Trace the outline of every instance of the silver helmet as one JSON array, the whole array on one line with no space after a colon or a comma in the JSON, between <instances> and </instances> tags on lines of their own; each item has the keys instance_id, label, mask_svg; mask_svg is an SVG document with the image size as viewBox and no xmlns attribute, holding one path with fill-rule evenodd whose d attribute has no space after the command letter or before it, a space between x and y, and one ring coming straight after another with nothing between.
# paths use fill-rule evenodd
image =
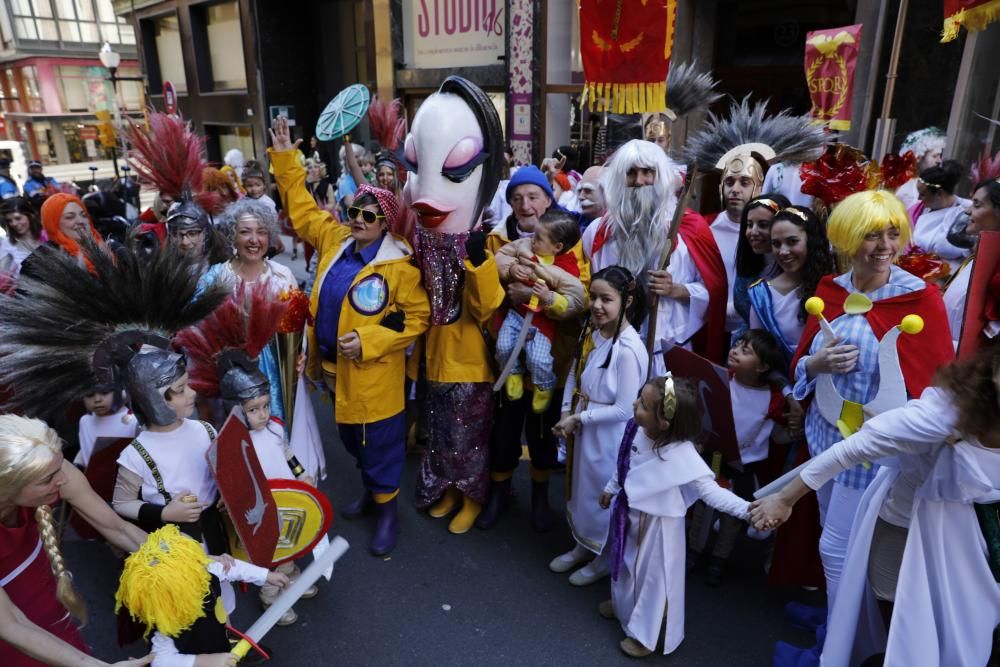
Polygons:
<instances>
[{"instance_id":1,"label":"silver helmet","mask_svg":"<svg viewBox=\"0 0 1000 667\"><path fill-rule=\"evenodd\" d=\"M227 412L237 405L242 406L247 401L270 393L270 384L268 378L261 372L257 363L241 350L228 350L220 355L218 364L220 381L219 388L224 407Z\"/></svg>"},{"instance_id":2,"label":"silver helmet","mask_svg":"<svg viewBox=\"0 0 1000 667\"><path fill-rule=\"evenodd\" d=\"M141 424L146 425L166 426L174 423L178 419L175 410L166 402L165 394L171 385L186 372L185 357L181 354L154 347L147 346L142 348L128 363L125 376L125 385L133 411Z\"/></svg>"}]
</instances>

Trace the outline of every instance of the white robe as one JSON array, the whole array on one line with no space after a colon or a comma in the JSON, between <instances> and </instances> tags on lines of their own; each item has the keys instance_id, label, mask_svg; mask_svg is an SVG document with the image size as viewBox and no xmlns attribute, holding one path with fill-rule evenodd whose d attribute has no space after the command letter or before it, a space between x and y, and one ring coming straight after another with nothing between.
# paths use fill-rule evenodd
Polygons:
<instances>
[{"instance_id":1,"label":"white robe","mask_svg":"<svg viewBox=\"0 0 1000 667\"><path fill-rule=\"evenodd\" d=\"M606 482L614 472L619 448L626 424L632 415L632 405L642 386L648 362L645 346L634 328L627 326L614 344L598 332L593 333L594 345L578 385L574 368L567 381L564 393L563 412L569 411L574 392L577 388L590 400L580 399L576 408L582 423L574 441L569 497L566 508L567 519L574 537L580 545L597 554L602 552L608 536L610 514L600 507L598 500ZM607 368L601 368L610 349L612 357Z\"/></svg>"},{"instance_id":2,"label":"white robe","mask_svg":"<svg viewBox=\"0 0 1000 667\"><path fill-rule=\"evenodd\" d=\"M989 569L987 547L972 503L995 503L1000 501L1000 450L988 449L973 441L960 441L954 445L942 447L928 479L917 492L898 583L885 660L885 665L957 666L986 664L991 654L993 633L1000 620L1000 586Z\"/></svg>"},{"instance_id":3,"label":"white robe","mask_svg":"<svg viewBox=\"0 0 1000 667\"><path fill-rule=\"evenodd\" d=\"M971 249L965 249L955 246L948 241L947 236L952 224L959 218L970 203L968 199L956 198L955 203L951 206L932 211L926 208L914 223L912 243L925 251L936 253L943 259L948 261L953 271L971 253Z\"/></svg>"},{"instance_id":4,"label":"white robe","mask_svg":"<svg viewBox=\"0 0 1000 667\"><path fill-rule=\"evenodd\" d=\"M677 245L669 260L668 271L675 283L685 285L690 295L690 300L686 302L660 296L657 311L657 344L654 349L653 376L665 375L665 369L662 352L676 345L691 349L690 340L704 325L709 303L709 293L684 240L680 233L677 238ZM602 222L595 220L585 230L582 241L585 254L591 261L592 274L617 263L618 257L615 239L609 238L596 254L592 251L593 241ZM639 331L642 340L646 341L648 318Z\"/></svg>"},{"instance_id":5,"label":"white robe","mask_svg":"<svg viewBox=\"0 0 1000 667\"><path fill-rule=\"evenodd\" d=\"M773 314L782 335L789 344L795 346L800 341L805 325L798 317L802 295L801 288L794 289L783 295L768 283L767 286L770 292ZM751 329L764 328L760 317L751 300L750 319L749 325Z\"/></svg>"},{"instance_id":6,"label":"white robe","mask_svg":"<svg viewBox=\"0 0 1000 667\"><path fill-rule=\"evenodd\" d=\"M736 255L738 246L740 226L740 220L733 221L725 210L720 212L712 223L710 228L718 246L726 270L728 287L727 298L726 332L736 331L743 326L742 318L736 310L733 302L734 286L736 275Z\"/></svg>"},{"instance_id":7,"label":"white robe","mask_svg":"<svg viewBox=\"0 0 1000 667\"><path fill-rule=\"evenodd\" d=\"M721 511L746 520L750 504L716 483L712 472L689 441L673 442L654 451L652 442L640 428L633 442L630 468L624 484L628 498L630 523L624 550L624 561L618 579L612 583L612 597L615 613L625 633L648 648L655 649L665 620L664 655L673 652L684 639L685 543L685 516L688 508L698 499ZM607 484L604 490L614 496L620 489L616 473Z\"/></svg>"}]
</instances>

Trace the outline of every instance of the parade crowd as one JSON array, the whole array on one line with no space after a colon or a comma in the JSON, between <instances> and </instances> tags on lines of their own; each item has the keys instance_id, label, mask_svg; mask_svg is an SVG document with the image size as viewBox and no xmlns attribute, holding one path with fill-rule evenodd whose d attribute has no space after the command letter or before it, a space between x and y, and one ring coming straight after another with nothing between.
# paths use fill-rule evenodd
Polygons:
<instances>
[{"instance_id":1,"label":"parade crowd","mask_svg":"<svg viewBox=\"0 0 1000 667\"><path fill-rule=\"evenodd\" d=\"M967 166L943 158L944 136L933 128L909 134L896 154L871 159L805 119L743 100L712 114L679 151L669 149L672 123L717 101L709 75L676 66L667 90L673 112L636 120L633 135L590 166L573 146L561 146L539 165L516 165L489 97L467 80L451 76L399 133L399 106L375 103L369 121L378 150L343 141L338 180L329 179L324 144L292 140L286 118L274 120L268 152L251 161L232 151L220 170L206 164L202 140L178 117L151 112L148 127L131 125L132 167L155 204L123 229L109 224L104 200L86 202L50 183L39 195L2 191L0 335L0 654L7 666L108 664L90 656L78 628L87 616L58 543L66 522L84 537L107 540L109 566L124 560L116 601L120 641L148 638L151 655L115 664L191 667L236 664L225 622L235 605L231 580L257 585L261 607L280 606L277 625L294 625L298 614L281 593L304 574L292 559L254 566L234 538L232 525L245 520L219 500L228 471L215 466L216 443L228 417L245 429L266 480L294 480L310 488L329 475L336 483L360 473L364 494L335 512L344 519L375 515L370 553L386 557L405 536L397 504L414 503L456 535L497 525L511 508L513 475L527 457L532 527L541 533L563 520L549 505L553 493L564 493L572 542L547 565L575 586L603 585L610 594L595 612L622 625L621 651L634 658L675 651L684 639L685 578L697 575L723 587L750 539L766 543L762 573L773 585L825 589L826 606L787 605L789 624L817 631L815 647L776 646L775 665L986 665L1000 620L1000 264L1000 160ZM329 470L313 406L331 405L339 439L359 471ZM275 256L285 251L282 236L306 259L308 278L301 284ZM415 489L399 488L408 450L421 456ZM698 214L692 194L700 187L700 208L720 202L719 214ZM705 391L713 376L729 393ZM314 392L329 393L330 404L311 401ZM298 597L322 594L311 584ZM551 479L565 469L565 488Z\"/></svg>"}]
</instances>

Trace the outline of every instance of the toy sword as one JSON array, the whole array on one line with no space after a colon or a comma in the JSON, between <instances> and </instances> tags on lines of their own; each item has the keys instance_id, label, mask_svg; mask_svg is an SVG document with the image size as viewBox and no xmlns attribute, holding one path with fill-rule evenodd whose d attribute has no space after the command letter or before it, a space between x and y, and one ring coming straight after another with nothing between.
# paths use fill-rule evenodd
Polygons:
<instances>
[{"instance_id":1,"label":"toy sword","mask_svg":"<svg viewBox=\"0 0 1000 667\"><path fill-rule=\"evenodd\" d=\"M332 566L349 548L348 542L338 535L332 541L328 550L310 564L302 573L274 602L245 633L246 638L239 641L231 652L242 660L252 648L251 642L257 643L274 627L283 614L297 602L305 591L322 576L327 568Z\"/></svg>"},{"instance_id":2,"label":"toy sword","mask_svg":"<svg viewBox=\"0 0 1000 667\"><path fill-rule=\"evenodd\" d=\"M500 391L517 362L519 356L526 342L531 327L534 314L542 309L539 303L539 297L533 293L530 299L526 306L527 312L523 319L522 327L515 342L513 350L498 379L493 388L494 392ZM544 284L543 280L539 279L538 281Z\"/></svg>"}]
</instances>

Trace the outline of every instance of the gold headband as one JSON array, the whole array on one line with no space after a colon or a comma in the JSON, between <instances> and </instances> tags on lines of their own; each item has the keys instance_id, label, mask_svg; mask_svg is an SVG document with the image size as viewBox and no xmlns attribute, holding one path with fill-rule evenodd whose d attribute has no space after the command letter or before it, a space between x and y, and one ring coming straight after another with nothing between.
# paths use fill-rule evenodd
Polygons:
<instances>
[{"instance_id":1,"label":"gold headband","mask_svg":"<svg viewBox=\"0 0 1000 667\"><path fill-rule=\"evenodd\" d=\"M936 190L944 188L942 187L944 186L933 183L927 181L922 178L918 177L917 181L925 186L925 187Z\"/></svg>"},{"instance_id":2,"label":"gold headband","mask_svg":"<svg viewBox=\"0 0 1000 667\"><path fill-rule=\"evenodd\" d=\"M759 204L764 206L770 209L774 213L778 213L780 208L778 203L768 198L759 198L752 201L751 204L755 205Z\"/></svg>"},{"instance_id":3,"label":"gold headband","mask_svg":"<svg viewBox=\"0 0 1000 667\"><path fill-rule=\"evenodd\" d=\"M668 372L665 377L665 381L663 403L663 415L666 420L672 420L676 412L678 402L674 387L674 382L671 373Z\"/></svg>"},{"instance_id":4,"label":"gold headband","mask_svg":"<svg viewBox=\"0 0 1000 667\"><path fill-rule=\"evenodd\" d=\"M789 214L793 215L798 218L804 222L808 223L808 216L803 212L799 210L790 207L783 209L778 213L785 214Z\"/></svg>"}]
</instances>

